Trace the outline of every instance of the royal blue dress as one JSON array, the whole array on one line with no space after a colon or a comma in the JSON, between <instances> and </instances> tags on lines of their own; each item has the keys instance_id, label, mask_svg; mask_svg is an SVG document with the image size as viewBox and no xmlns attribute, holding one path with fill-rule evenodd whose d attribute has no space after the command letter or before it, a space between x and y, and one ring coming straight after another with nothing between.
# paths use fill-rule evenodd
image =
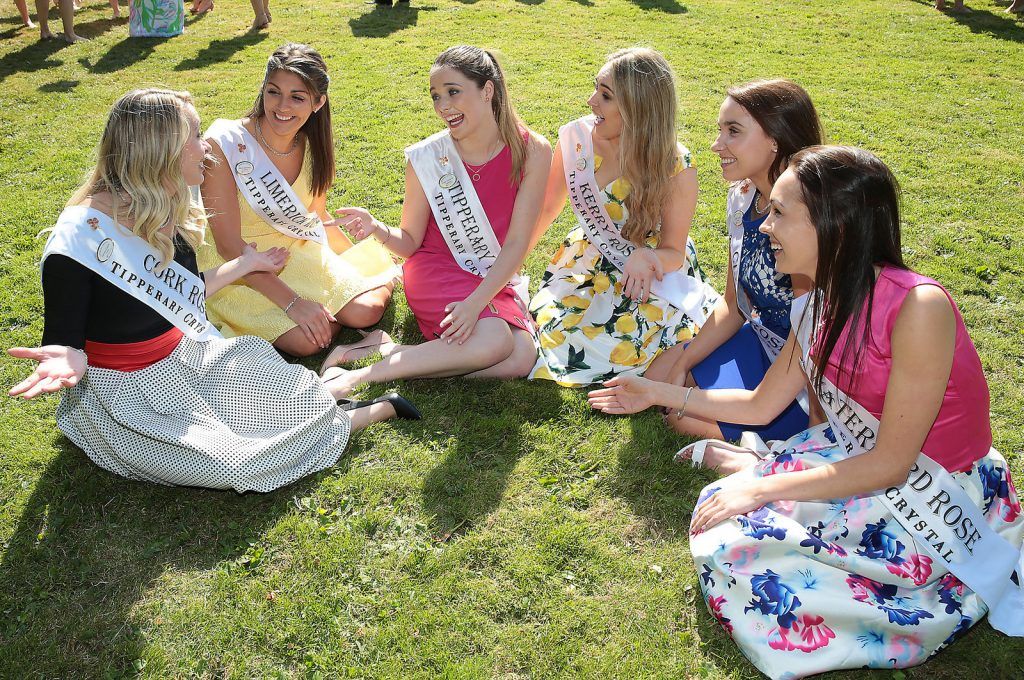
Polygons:
<instances>
[{"instance_id":1,"label":"royal blue dress","mask_svg":"<svg viewBox=\"0 0 1024 680\"><path fill-rule=\"evenodd\" d=\"M752 217L754 199L743 217L743 234L739 268L739 283L766 327L780 337L787 338L791 330L790 309L793 297L791 276L777 272L768 236L758 231L766 216ZM760 384L772 363L749 323L745 323L734 335L690 371L695 381L701 389L754 389ZM808 428L808 416L798 402L794 401L774 420L766 426L752 426L739 423L719 422L723 437L730 440L738 440L743 431L751 431L760 435L763 440L784 440Z\"/></svg>"}]
</instances>

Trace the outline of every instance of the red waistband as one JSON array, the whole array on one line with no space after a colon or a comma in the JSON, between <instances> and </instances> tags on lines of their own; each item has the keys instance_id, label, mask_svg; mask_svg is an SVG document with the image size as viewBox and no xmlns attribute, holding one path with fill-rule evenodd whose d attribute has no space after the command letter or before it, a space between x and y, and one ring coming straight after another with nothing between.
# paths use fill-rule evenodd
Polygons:
<instances>
[{"instance_id":1,"label":"red waistband","mask_svg":"<svg viewBox=\"0 0 1024 680\"><path fill-rule=\"evenodd\" d=\"M149 340L132 343L115 344L86 341L84 349L90 366L125 371L136 371L154 364L170 355L178 345L184 334L179 328L175 327L169 331Z\"/></svg>"}]
</instances>

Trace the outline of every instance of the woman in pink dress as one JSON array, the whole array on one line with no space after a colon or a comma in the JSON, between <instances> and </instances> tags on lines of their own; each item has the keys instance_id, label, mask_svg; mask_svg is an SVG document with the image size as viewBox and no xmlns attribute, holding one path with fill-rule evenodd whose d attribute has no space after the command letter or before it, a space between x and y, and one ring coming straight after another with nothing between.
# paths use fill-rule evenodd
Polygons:
<instances>
[{"instance_id":1,"label":"woman in pink dress","mask_svg":"<svg viewBox=\"0 0 1024 680\"><path fill-rule=\"evenodd\" d=\"M791 679L846 668L902 668L917 665L960 637L989 611L989 624L1008 635L1024 636L1024 596L1019 575L1024 518L1006 460L992 447L988 390L981 361L952 297L935 281L910 270L902 260L897 183L880 159L858 148L817 146L798 152L772 188L770 213L760 229L769 236L779 272L809 277L813 290L793 302L791 335L757 390L701 390L621 375L591 394L591 405L608 413L633 413L654 403L710 419L759 424L771 421L810 380L828 421L756 451L709 439L685 448L675 456L731 474L704 487L692 516L690 545L707 609L745 654L767 677Z\"/></svg>"},{"instance_id":2,"label":"woman in pink dress","mask_svg":"<svg viewBox=\"0 0 1024 680\"><path fill-rule=\"evenodd\" d=\"M459 46L448 49L437 58L430 73L430 96L446 129L407 150L406 187L400 229L385 226L362 208L342 208L336 221L358 240L372 235L393 253L405 258L404 282L408 303L427 342L417 345L398 345L382 332L354 345L339 346L329 354L322 369L326 384L337 397L346 396L359 386L398 379L466 375L477 377L510 378L526 376L536 359L532 320L514 286L530 245L532 231L537 220L551 160L550 143L522 125L509 100L503 73L493 55L477 47ZM368 348L379 348L383 360L357 370L344 370L337 365L365 354ZM457 260L453 252L461 252L459 242L469 247ZM438 225L439 215L446 224L444 234Z\"/></svg>"}]
</instances>

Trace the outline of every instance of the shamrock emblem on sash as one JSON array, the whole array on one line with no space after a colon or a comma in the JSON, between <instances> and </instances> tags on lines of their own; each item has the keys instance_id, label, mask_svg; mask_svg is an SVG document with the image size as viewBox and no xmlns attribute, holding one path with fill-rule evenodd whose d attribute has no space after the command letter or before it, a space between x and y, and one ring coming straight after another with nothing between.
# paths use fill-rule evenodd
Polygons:
<instances>
[{"instance_id":1,"label":"shamrock emblem on sash","mask_svg":"<svg viewBox=\"0 0 1024 680\"><path fill-rule=\"evenodd\" d=\"M579 153L582 151L582 147L583 148L581 143L577 143L576 146L576 152Z\"/></svg>"},{"instance_id":2,"label":"shamrock emblem on sash","mask_svg":"<svg viewBox=\"0 0 1024 680\"><path fill-rule=\"evenodd\" d=\"M241 153L245 151L247 147L244 143L238 143L237 146L239 152Z\"/></svg>"},{"instance_id":3,"label":"shamrock emblem on sash","mask_svg":"<svg viewBox=\"0 0 1024 680\"><path fill-rule=\"evenodd\" d=\"M87 220L87 224L94 230L98 229L99 222L98 218L92 217Z\"/></svg>"},{"instance_id":4,"label":"shamrock emblem on sash","mask_svg":"<svg viewBox=\"0 0 1024 680\"><path fill-rule=\"evenodd\" d=\"M441 157L440 156L439 161L442 166L446 166L449 164L449 160L447 156L448 155L445 155Z\"/></svg>"}]
</instances>

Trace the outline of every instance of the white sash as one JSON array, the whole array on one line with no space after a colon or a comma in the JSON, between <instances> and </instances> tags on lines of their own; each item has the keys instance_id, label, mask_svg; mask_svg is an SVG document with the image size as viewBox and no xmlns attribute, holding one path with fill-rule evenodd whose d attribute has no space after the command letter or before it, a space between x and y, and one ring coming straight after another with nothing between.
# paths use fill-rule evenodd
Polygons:
<instances>
[{"instance_id":1,"label":"white sash","mask_svg":"<svg viewBox=\"0 0 1024 680\"><path fill-rule=\"evenodd\" d=\"M155 270L161 258L158 252L141 238L118 226L105 213L83 206L71 206L62 212L45 246L40 266L51 253L65 255L99 275L119 289L150 307L192 339L202 341L222 336L206 317L205 307L206 287L200 277L173 261L161 270Z\"/></svg>"},{"instance_id":2,"label":"white sash","mask_svg":"<svg viewBox=\"0 0 1024 680\"><path fill-rule=\"evenodd\" d=\"M620 229L607 213L595 177L592 131L594 126L594 116L590 115L571 122L559 129L559 136L563 158L563 166L570 204L589 241L619 270L623 270L627 259L637 247L622 235ZM702 308L705 297L705 284L681 270L666 272L660 281L655 279L651 285L651 292L684 312L700 326L707 320Z\"/></svg>"},{"instance_id":3,"label":"white sash","mask_svg":"<svg viewBox=\"0 0 1024 680\"><path fill-rule=\"evenodd\" d=\"M918 457L904 486L890 488L878 496L904 528L921 544L925 546L933 558L980 596L990 609L989 622L996 629L1011 636L1024 636L1024 588L1010 581L1015 569L1019 579L1024 579L1024 555L989 526L980 510L947 470L922 452ZM874 448L880 422L875 416L825 378L818 396L833 431L838 437L847 456L856 456ZM812 366L809 356L813 340L811 331L812 319L808 294L793 302L792 318L802 350L801 363L808 376L812 375Z\"/></svg>"},{"instance_id":4,"label":"white sash","mask_svg":"<svg viewBox=\"0 0 1024 680\"><path fill-rule=\"evenodd\" d=\"M208 130L205 136L218 144L225 156L239 191L256 214L281 233L294 238L314 241L323 245L327 243L324 227L316 213L310 212L260 146L256 139L237 121L217 119Z\"/></svg>"},{"instance_id":5,"label":"white sash","mask_svg":"<svg viewBox=\"0 0 1024 680\"><path fill-rule=\"evenodd\" d=\"M433 215L455 261L463 270L481 277L485 276L499 254L501 247L487 217L474 186L452 141L448 130L443 130L405 149L405 154L428 198ZM524 303L529 300L527 277L516 274L508 284Z\"/></svg>"}]
</instances>

